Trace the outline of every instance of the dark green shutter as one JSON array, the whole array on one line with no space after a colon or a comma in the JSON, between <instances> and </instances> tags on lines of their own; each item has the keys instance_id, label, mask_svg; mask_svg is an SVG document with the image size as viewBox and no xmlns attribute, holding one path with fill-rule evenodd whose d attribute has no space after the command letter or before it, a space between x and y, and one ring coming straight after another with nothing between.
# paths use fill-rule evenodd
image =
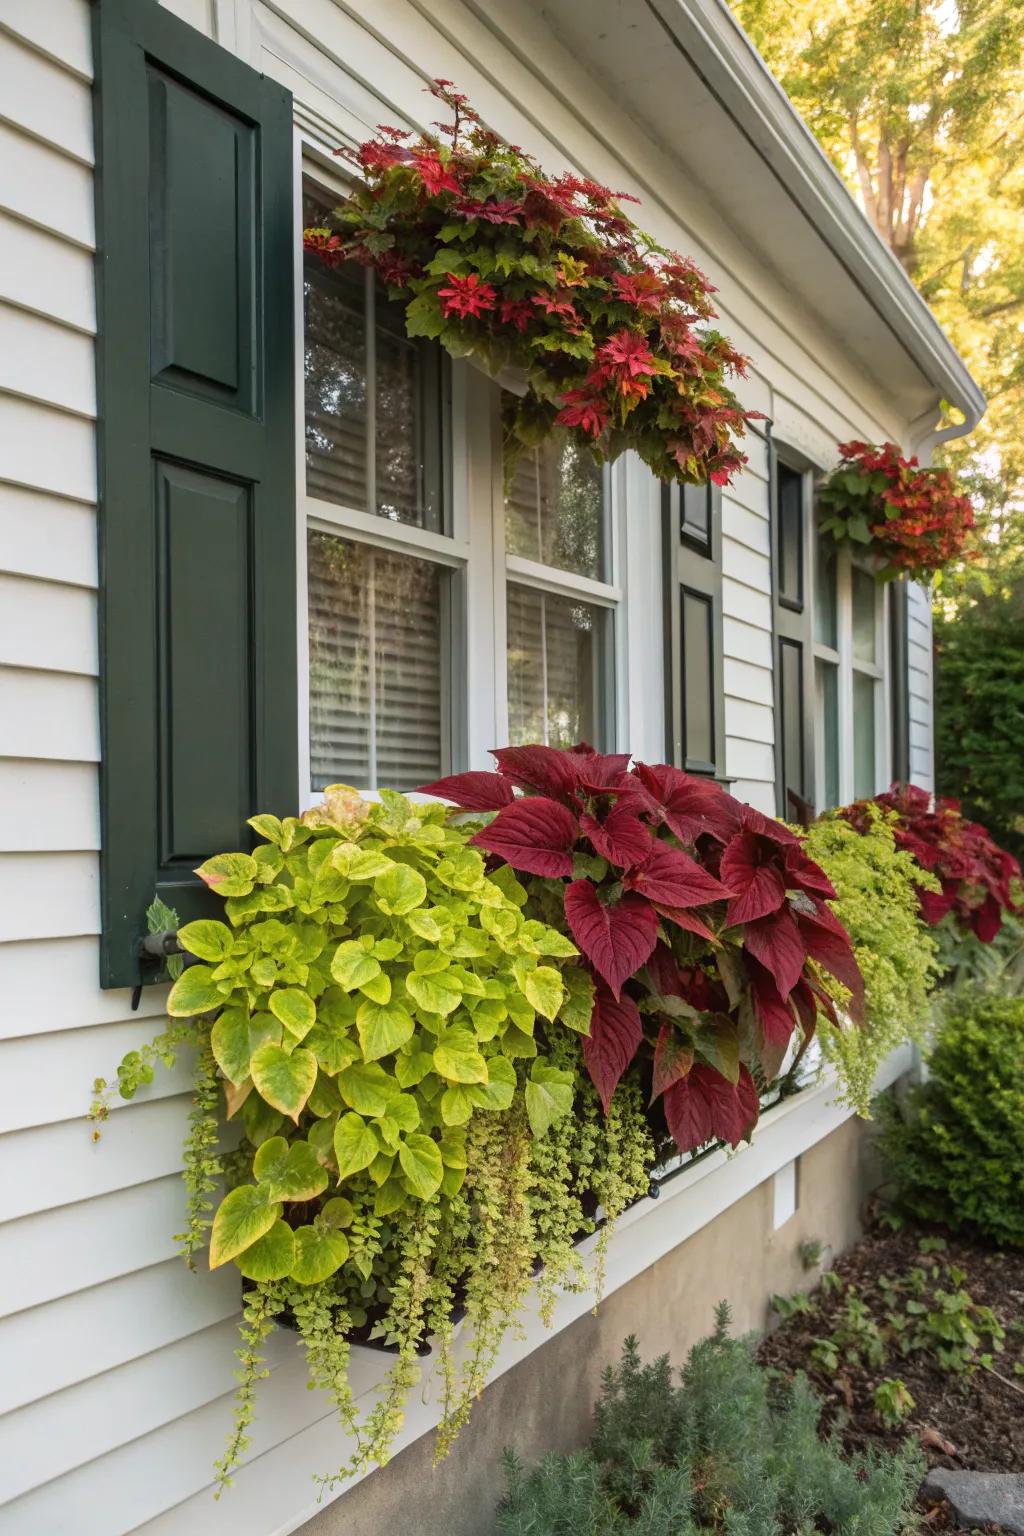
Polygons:
<instances>
[{"instance_id":1,"label":"dark green shutter","mask_svg":"<svg viewBox=\"0 0 1024 1536\"><path fill-rule=\"evenodd\" d=\"M668 760L688 772L723 778L725 770L724 700L724 659L721 557L721 492L713 485L689 486L667 485L663 491L666 663L665 667L667 744Z\"/></svg>"},{"instance_id":2,"label":"dark green shutter","mask_svg":"<svg viewBox=\"0 0 1024 1536\"><path fill-rule=\"evenodd\" d=\"M910 777L909 662L909 616L908 607L909 593L907 581L903 578L891 584L889 591L889 646L892 756L891 775L894 782L907 783Z\"/></svg>"},{"instance_id":3,"label":"dark green shutter","mask_svg":"<svg viewBox=\"0 0 1024 1536\"><path fill-rule=\"evenodd\" d=\"M814 699L814 668L809 573L811 544L810 520L805 503L805 474L779 457L769 439L773 605L776 794L777 813L786 820L801 822L810 818L815 797L813 739Z\"/></svg>"},{"instance_id":4,"label":"dark green shutter","mask_svg":"<svg viewBox=\"0 0 1024 1536\"><path fill-rule=\"evenodd\" d=\"M102 985L120 987L144 979L135 951L154 893L187 918L203 910L205 892L192 871L207 856L252 845L245 819L257 810L292 813L297 803L294 265L291 96L148 0L96 0L95 15L99 339L100 629L102 736Z\"/></svg>"}]
</instances>

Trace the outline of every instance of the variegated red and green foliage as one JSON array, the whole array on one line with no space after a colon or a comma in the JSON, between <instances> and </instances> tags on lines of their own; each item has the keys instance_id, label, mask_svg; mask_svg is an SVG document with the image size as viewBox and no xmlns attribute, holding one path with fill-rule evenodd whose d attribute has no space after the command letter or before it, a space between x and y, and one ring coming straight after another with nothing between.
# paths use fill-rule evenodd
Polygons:
<instances>
[{"instance_id":1,"label":"variegated red and green foliage","mask_svg":"<svg viewBox=\"0 0 1024 1536\"><path fill-rule=\"evenodd\" d=\"M527 878L531 900L549 923L562 924L581 952L582 964L568 986L574 1009L562 1016L585 1033L583 1058L606 1107L626 1072L641 1075L657 1127L663 1126L684 1152L718 1138L734 1144L749 1136L758 1117L759 1091L777 1076L795 1031L812 1036L819 1011L836 1018L819 972L826 971L848 989L850 1015L859 1023L864 987L847 934L828 905L836 893L821 868L805 855L795 832L730 796L717 784L665 765L630 764L629 754L600 754L584 744L567 752L537 745L497 749L497 772L454 775L422 788L449 801L462 813L493 813L471 842ZM588 1000L581 1019L578 1004L581 994Z\"/></svg>"},{"instance_id":2,"label":"variegated red and green foliage","mask_svg":"<svg viewBox=\"0 0 1024 1536\"><path fill-rule=\"evenodd\" d=\"M1019 912L1021 905L1014 885L1021 880L1021 868L1015 857L998 847L984 827L963 817L959 800L933 797L929 792L914 785L893 784L889 791L879 794L873 802L860 800L839 813L862 832L870 825L869 806L873 803L894 815L893 829L897 846L910 852L922 867L932 873L941 883L941 891L917 890L921 915L928 924L935 926L949 914L963 933L973 932L982 943L990 943L1000 931L1005 913Z\"/></svg>"},{"instance_id":3,"label":"variegated red and green foliage","mask_svg":"<svg viewBox=\"0 0 1024 1536\"><path fill-rule=\"evenodd\" d=\"M975 524L971 499L959 491L951 473L942 467L921 467L916 457L904 458L895 444L887 442L879 448L859 441L838 445L841 461L819 490L819 498L825 513L820 526L838 541L848 539L875 553L879 562L879 575L886 579L905 574L925 582L954 560L974 558L966 546Z\"/></svg>"},{"instance_id":4,"label":"variegated red and green foliage","mask_svg":"<svg viewBox=\"0 0 1024 1536\"><path fill-rule=\"evenodd\" d=\"M692 261L660 246L635 226L619 205L628 196L568 172L552 178L523 150L500 139L447 80L430 87L453 116L419 136L384 126L352 156L362 178L337 210L332 226L305 230L305 246L331 266L350 259L373 268L392 296L405 302L408 335L436 338L455 356L473 354L495 374L508 367L526 370L527 388L507 422L509 456L540 441L554 428L563 429L605 461L634 448L661 479L725 484L745 460L735 445L752 414L742 409L726 380L745 371L745 361L713 326L712 287Z\"/></svg>"}]
</instances>

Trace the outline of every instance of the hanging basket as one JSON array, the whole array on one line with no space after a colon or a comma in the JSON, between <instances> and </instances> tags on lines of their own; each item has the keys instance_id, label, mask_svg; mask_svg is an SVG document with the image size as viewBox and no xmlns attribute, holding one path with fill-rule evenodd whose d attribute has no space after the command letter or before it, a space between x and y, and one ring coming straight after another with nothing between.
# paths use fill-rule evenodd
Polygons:
<instances>
[{"instance_id":1,"label":"hanging basket","mask_svg":"<svg viewBox=\"0 0 1024 1536\"><path fill-rule=\"evenodd\" d=\"M363 177L326 225L305 230L305 246L330 266L351 260L373 268L392 298L404 302L408 335L433 339L512 389L519 398L505 441L512 456L541 442L555 427L565 429L604 463L633 448L662 480L726 485L745 460L736 443L757 413L743 410L727 380L745 372L745 360L713 327L712 287L691 260L664 249L636 227L621 208L622 195L569 172L550 179L525 152L495 135L448 81L430 87L453 117L418 137L386 126L352 156Z\"/></svg>"}]
</instances>

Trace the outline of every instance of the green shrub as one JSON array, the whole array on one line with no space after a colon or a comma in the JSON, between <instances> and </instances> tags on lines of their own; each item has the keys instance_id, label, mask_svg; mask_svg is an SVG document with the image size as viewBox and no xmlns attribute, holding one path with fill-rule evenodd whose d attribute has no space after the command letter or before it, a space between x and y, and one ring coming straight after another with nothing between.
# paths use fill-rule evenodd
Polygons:
<instances>
[{"instance_id":1,"label":"green shrub","mask_svg":"<svg viewBox=\"0 0 1024 1536\"><path fill-rule=\"evenodd\" d=\"M883 1122L882 1147L888 1179L892 1180L898 1205L919 1218L974 1232L1000 1245L1024 1246L1024 999L977 992L955 996L948 1007L929 1061L929 1080L911 1091L904 1104L887 1106Z\"/></svg>"},{"instance_id":2,"label":"green shrub","mask_svg":"<svg viewBox=\"0 0 1024 1536\"><path fill-rule=\"evenodd\" d=\"M590 1448L570 1456L551 1455L527 1475L513 1453L506 1453L508 1493L499 1510L496 1529L500 1536L613 1536L626 1531L649 1536L693 1536L700 1532L725 1529L733 1536L770 1536L774 1533L826 1531L835 1536L889 1536L905 1526L923 1466L917 1449L847 1458L836 1439L819 1434L819 1402L802 1376L787 1389L776 1388L754 1358L751 1341L728 1337L728 1310L721 1306L715 1333L691 1350L677 1387L666 1355L644 1367L633 1339L627 1339L619 1367L606 1370Z\"/></svg>"},{"instance_id":3,"label":"green shrub","mask_svg":"<svg viewBox=\"0 0 1024 1536\"><path fill-rule=\"evenodd\" d=\"M860 1028L819 1018L819 1033L825 1058L836 1066L841 1078L843 1097L863 1114L868 1112L872 1086L878 1067L895 1047L910 1039L923 1042L930 1022L929 994L938 977L937 943L919 914L917 887L938 888L909 852L897 849L889 816L871 804L863 831L837 816L828 816L814 823L807 834L804 849L824 870L838 893L832 909L849 934L865 982L865 1022Z\"/></svg>"}]
</instances>

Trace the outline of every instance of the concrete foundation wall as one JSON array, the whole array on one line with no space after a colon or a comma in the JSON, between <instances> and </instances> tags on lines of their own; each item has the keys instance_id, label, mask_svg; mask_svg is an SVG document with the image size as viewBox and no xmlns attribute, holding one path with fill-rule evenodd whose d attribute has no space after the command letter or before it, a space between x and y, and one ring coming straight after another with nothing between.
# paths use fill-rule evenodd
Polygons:
<instances>
[{"instance_id":1,"label":"concrete foundation wall","mask_svg":"<svg viewBox=\"0 0 1024 1536\"><path fill-rule=\"evenodd\" d=\"M503 1485L500 1457L509 1444L529 1463L551 1450L568 1451L585 1443L602 1368L617 1357L624 1337L635 1333L645 1359L667 1351L680 1366L688 1349L713 1326L713 1309L721 1298L730 1302L736 1331L763 1330L769 1322L768 1296L806 1288L817 1276L804 1269L799 1250L804 1241L822 1244L825 1265L859 1237L862 1206L875 1180L864 1123L850 1119L796 1161L797 1211L776 1230L775 1179L768 1179L682 1244L496 1381L484 1393L448 1459L432 1468L434 1434L427 1434L301 1527L301 1536L388 1536L400 1530L412 1536L488 1536Z\"/></svg>"}]
</instances>

